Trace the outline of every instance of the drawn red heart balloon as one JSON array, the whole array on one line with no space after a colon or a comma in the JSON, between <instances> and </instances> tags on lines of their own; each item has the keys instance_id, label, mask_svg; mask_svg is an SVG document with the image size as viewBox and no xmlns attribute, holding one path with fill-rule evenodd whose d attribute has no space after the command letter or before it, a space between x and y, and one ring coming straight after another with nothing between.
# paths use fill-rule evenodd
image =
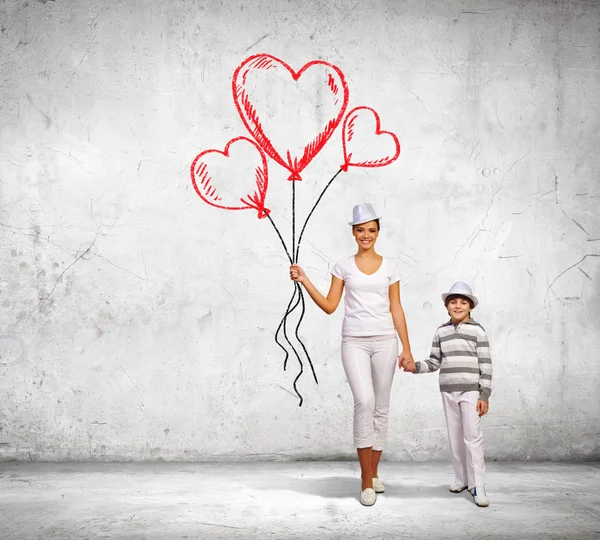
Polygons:
<instances>
[{"instance_id":1,"label":"drawn red heart balloon","mask_svg":"<svg viewBox=\"0 0 600 540\"><path fill-rule=\"evenodd\" d=\"M270 55L258 54L247 58L235 71L232 82L233 97L236 107L245 126L265 153L292 173L288 180L302 180L300 174L322 149L342 120L348 101L348 89L343 73L335 66L323 61L312 61L306 64L297 72L284 62Z\"/></svg>"},{"instance_id":2,"label":"drawn red heart balloon","mask_svg":"<svg viewBox=\"0 0 600 540\"><path fill-rule=\"evenodd\" d=\"M342 135L344 162L341 166L342 170L346 172L350 166L361 167L380 167L390 164L400 156L400 142L394 133L380 129L380 119L376 111L369 107L362 107L353 108L347 115L344 121Z\"/></svg>"},{"instance_id":3,"label":"drawn red heart balloon","mask_svg":"<svg viewBox=\"0 0 600 540\"><path fill-rule=\"evenodd\" d=\"M204 201L213 206L229 210L236 210L253 209L257 210L259 219L265 218L270 212L264 205L265 197L268 185L268 171L266 157L255 142L245 137L237 137L228 142L223 151L210 149L198 154L191 165L191 179L196 192Z\"/></svg>"}]
</instances>

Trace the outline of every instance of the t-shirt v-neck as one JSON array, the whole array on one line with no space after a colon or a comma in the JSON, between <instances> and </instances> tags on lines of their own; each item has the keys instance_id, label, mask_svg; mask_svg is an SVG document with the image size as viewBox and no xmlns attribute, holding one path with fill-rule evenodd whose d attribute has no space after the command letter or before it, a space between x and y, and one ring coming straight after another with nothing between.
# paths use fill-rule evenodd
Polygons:
<instances>
[{"instance_id":1,"label":"t-shirt v-neck","mask_svg":"<svg viewBox=\"0 0 600 540\"><path fill-rule=\"evenodd\" d=\"M375 274L380 271L384 263L384 261L383 256L380 265L376 271L370 274L367 274L361 270L360 269L356 260L356 256L353 256L352 259L355 265L357 270L362 274L366 276L371 276Z\"/></svg>"},{"instance_id":2,"label":"t-shirt v-neck","mask_svg":"<svg viewBox=\"0 0 600 540\"><path fill-rule=\"evenodd\" d=\"M366 274L359 269L354 256L340 260L336 263L331 273L344 281L345 297L345 313L342 330L343 336L371 336L392 335L396 333L390 310L389 297L389 287L394 283L400 280L399 270L394 262L384 257L378 270L371 274Z\"/></svg>"}]
</instances>

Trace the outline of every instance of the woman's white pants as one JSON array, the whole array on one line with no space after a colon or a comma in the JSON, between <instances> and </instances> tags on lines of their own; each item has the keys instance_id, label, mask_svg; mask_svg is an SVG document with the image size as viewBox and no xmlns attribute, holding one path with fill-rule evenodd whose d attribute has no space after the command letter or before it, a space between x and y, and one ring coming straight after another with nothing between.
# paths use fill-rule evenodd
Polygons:
<instances>
[{"instance_id":1,"label":"woman's white pants","mask_svg":"<svg viewBox=\"0 0 600 540\"><path fill-rule=\"evenodd\" d=\"M393 378L396 370L398 355L398 341L396 336L354 337L344 336L342 342L341 353L343 366L354 398L354 420L353 424L354 444L356 448L364 448L371 447L375 450L383 451L387 439L389 404Z\"/></svg>"}]
</instances>

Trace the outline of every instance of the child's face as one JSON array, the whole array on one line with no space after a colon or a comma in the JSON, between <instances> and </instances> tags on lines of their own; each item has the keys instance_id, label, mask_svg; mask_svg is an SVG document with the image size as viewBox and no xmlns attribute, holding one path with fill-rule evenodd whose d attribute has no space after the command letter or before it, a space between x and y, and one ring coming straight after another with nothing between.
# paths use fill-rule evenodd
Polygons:
<instances>
[{"instance_id":1,"label":"child's face","mask_svg":"<svg viewBox=\"0 0 600 540\"><path fill-rule=\"evenodd\" d=\"M378 235L377 224L374 220L366 223L353 226L352 232L359 247L363 249L368 249L375 245Z\"/></svg>"},{"instance_id":2,"label":"child's face","mask_svg":"<svg viewBox=\"0 0 600 540\"><path fill-rule=\"evenodd\" d=\"M468 318L471 307L469 302L467 299L458 297L460 298L454 298L449 301L447 305L447 308L453 322L462 322Z\"/></svg>"}]
</instances>

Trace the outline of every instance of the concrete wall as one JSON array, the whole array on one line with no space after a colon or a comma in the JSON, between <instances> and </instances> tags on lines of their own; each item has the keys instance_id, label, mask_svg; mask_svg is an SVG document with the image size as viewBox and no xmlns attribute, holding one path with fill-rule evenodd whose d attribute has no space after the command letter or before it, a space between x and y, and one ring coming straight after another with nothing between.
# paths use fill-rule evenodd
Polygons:
<instances>
[{"instance_id":1,"label":"concrete wall","mask_svg":"<svg viewBox=\"0 0 600 540\"><path fill-rule=\"evenodd\" d=\"M231 98L231 79L236 66L253 53L270 53L297 69L313 59L327 60L342 69L350 88L349 108L368 104L380 113L383 128L399 134L403 152L397 162L379 169L352 169L336 178L305 232L300 262L325 292L332 264L355 250L347 225L353 204L369 200L385 215L378 251L399 261L403 276L402 295L415 356L426 357L434 328L446 319L439 295L457 279L468 280L482 300L474 315L490 333L495 372L491 411L483 423L489 459L600 458L599 146L600 108L600 3L589 1L277 1L111 1L4 1L0 7L1 80L0 85L0 459L97 460L337 457L353 455L351 432L352 400L339 359L341 308L330 318L309 304L300 333L316 367L318 387L306 371L297 385L306 402L301 408L291 386L299 368L293 357L283 372L283 354L272 338L292 291L284 251L270 223L250 211L229 212L208 206L193 192L188 169L196 154L208 148L222 149L231 138L247 134ZM436 375L419 377L398 373L394 384L388 457L404 461L449 457ZM296 213L301 221L342 161L340 127L297 184ZM284 169L271 160L267 207L288 243L290 239L291 184Z\"/></svg>"}]
</instances>

